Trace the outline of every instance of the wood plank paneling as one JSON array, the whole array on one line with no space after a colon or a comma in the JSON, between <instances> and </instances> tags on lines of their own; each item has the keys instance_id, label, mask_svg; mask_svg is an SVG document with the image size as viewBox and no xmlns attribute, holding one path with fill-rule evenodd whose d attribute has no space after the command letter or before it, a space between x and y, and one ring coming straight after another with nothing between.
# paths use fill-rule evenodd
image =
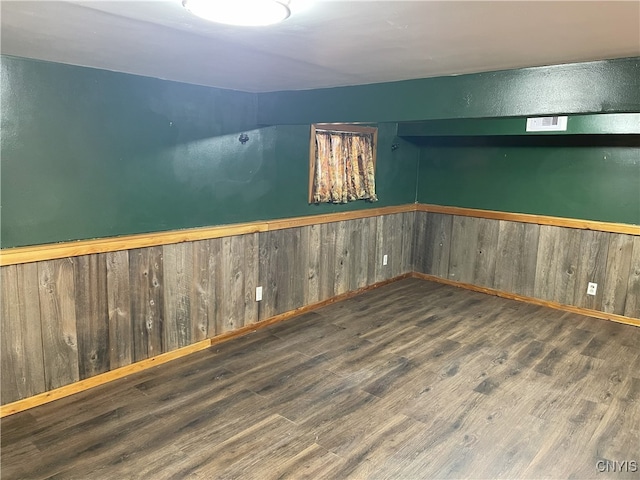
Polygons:
<instances>
[{"instance_id":1,"label":"wood plank paneling","mask_svg":"<svg viewBox=\"0 0 640 480\"><path fill-rule=\"evenodd\" d=\"M540 279L540 284L536 277L536 284L546 296L540 298L568 305L573 301L576 284L576 274L578 267L578 260L580 252L580 230L569 228L563 228L542 226L540 231L550 229L548 235L544 236L546 244L542 246L543 250L539 249L538 258L539 264L544 264L543 270L547 276ZM541 282L546 282L546 289L541 287Z\"/></svg>"},{"instance_id":2,"label":"wood plank paneling","mask_svg":"<svg viewBox=\"0 0 640 480\"><path fill-rule=\"evenodd\" d=\"M2 295L0 326L0 340L2 351L2 361L0 365L0 370L2 381L2 388L0 392L0 399L5 403L12 401L16 391L23 395L26 388L22 388L26 381L26 371L25 360L28 356L23 347L23 332L21 327L24 323L20 309L19 294L16 266L12 265L2 268L0 279L0 291ZM44 366L42 366L41 387L44 390ZM39 322L39 308L37 321ZM28 381L35 382L35 378ZM40 327L37 332L41 333ZM25 377L25 381L20 380Z\"/></svg>"},{"instance_id":3,"label":"wood plank paneling","mask_svg":"<svg viewBox=\"0 0 640 480\"><path fill-rule=\"evenodd\" d=\"M444 278L448 277L449 273L451 249L451 242L453 226L453 216L434 213L427 213L423 221L426 221L426 237L424 245L424 273L430 274Z\"/></svg>"},{"instance_id":4,"label":"wood plank paneling","mask_svg":"<svg viewBox=\"0 0 640 480\"><path fill-rule=\"evenodd\" d=\"M400 273L405 273L413 271L412 265L413 263L413 244L416 212L406 212L402 214L402 233L401 237L402 241L402 267Z\"/></svg>"},{"instance_id":5,"label":"wood plank paneling","mask_svg":"<svg viewBox=\"0 0 640 480\"><path fill-rule=\"evenodd\" d=\"M301 228L292 228L286 230L284 247L287 253L288 262L287 269L288 274L287 281L288 289L285 295L287 301L284 305L283 309L280 313L293 310L302 307L305 303L304 295L306 278L305 277L306 267L308 263L307 250L306 245L302 245Z\"/></svg>"},{"instance_id":6,"label":"wood plank paneling","mask_svg":"<svg viewBox=\"0 0 640 480\"><path fill-rule=\"evenodd\" d=\"M350 238L351 238L350 232L348 231L346 222L336 222L336 228L335 247L334 270L335 285L334 294L339 295L348 291L349 287L349 271L351 252Z\"/></svg>"},{"instance_id":7,"label":"wood plank paneling","mask_svg":"<svg viewBox=\"0 0 640 480\"><path fill-rule=\"evenodd\" d=\"M42 262L38 264L40 312L45 371L45 386L47 390L53 389L79 380L78 351L76 326L74 270L72 258Z\"/></svg>"},{"instance_id":8,"label":"wood plank paneling","mask_svg":"<svg viewBox=\"0 0 640 480\"><path fill-rule=\"evenodd\" d=\"M217 326L216 330L218 334L231 331L244 326L245 293L244 282L243 259L245 243L245 236L233 236L222 239L221 259L220 263L221 273L220 283L217 290L217 297L220 307L216 320Z\"/></svg>"},{"instance_id":9,"label":"wood plank paneling","mask_svg":"<svg viewBox=\"0 0 640 480\"><path fill-rule=\"evenodd\" d=\"M304 225L219 238L26 264L15 267L2 267L3 296L9 300L2 305L3 353L2 403L6 403L120 367L239 329L252 324L413 270L490 289L591 309L638 317L640 289L640 236L590 231L429 212L398 211L380 217L362 216L316 225ZM598 296L586 297L586 282L598 282ZM263 301L255 302L255 286L263 286ZM381 265L385 253L389 264Z\"/></svg>"},{"instance_id":10,"label":"wood plank paneling","mask_svg":"<svg viewBox=\"0 0 640 480\"><path fill-rule=\"evenodd\" d=\"M2 294L0 328L2 351L1 373L2 377L1 399L3 404L13 401L16 397L23 398L45 391L44 355L43 351L37 264L30 264L9 266L1 269L0 290Z\"/></svg>"},{"instance_id":11,"label":"wood plank paneling","mask_svg":"<svg viewBox=\"0 0 640 480\"><path fill-rule=\"evenodd\" d=\"M555 279L554 261L556 254L557 245L554 227L545 226L541 226L539 236L539 240L537 254L536 272L534 290L534 297L548 300L554 296L555 283L553 283Z\"/></svg>"},{"instance_id":12,"label":"wood plank paneling","mask_svg":"<svg viewBox=\"0 0 640 480\"><path fill-rule=\"evenodd\" d=\"M390 248L390 267L385 278L385 279L392 278L401 274L403 267L403 257L402 259L403 251L402 249L403 245L403 218L402 214L389 215L390 219L389 227L390 225L389 238L391 239Z\"/></svg>"},{"instance_id":13,"label":"wood plank paneling","mask_svg":"<svg viewBox=\"0 0 640 480\"><path fill-rule=\"evenodd\" d=\"M220 316L221 306L223 300L221 296L222 272L221 264L222 258L222 238L207 240L208 244L206 250L208 255L209 283L209 294L211 297L211 303L208 307L208 336L212 337L219 334L217 320Z\"/></svg>"},{"instance_id":14,"label":"wood plank paneling","mask_svg":"<svg viewBox=\"0 0 640 480\"><path fill-rule=\"evenodd\" d=\"M192 344L191 299L193 291L193 245L185 243L163 246L163 273L164 289L163 294L164 304L163 345L164 351L169 351Z\"/></svg>"},{"instance_id":15,"label":"wood plank paneling","mask_svg":"<svg viewBox=\"0 0 640 480\"><path fill-rule=\"evenodd\" d=\"M258 284L263 286L263 300L259 306L259 316L260 320L303 306L308 296L315 299L323 295L323 290L334 287L328 283L324 273L334 270L334 260L327 251L327 247L336 247L332 244L328 245L326 239L322 237L322 230L335 232L335 224L326 224L316 228L306 227L302 229L288 229L260 234L260 257L258 279ZM310 249L310 240L315 246L312 252Z\"/></svg>"},{"instance_id":16,"label":"wood plank paneling","mask_svg":"<svg viewBox=\"0 0 640 480\"><path fill-rule=\"evenodd\" d=\"M389 229L388 224L389 222L388 217L378 217L376 224L376 231L375 235L376 239L376 249L372 259L375 273L374 278L376 282L382 281L385 277L385 271L388 267L383 265L383 256L386 252L387 248L387 244L386 233Z\"/></svg>"},{"instance_id":17,"label":"wood plank paneling","mask_svg":"<svg viewBox=\"0 0 640 480\"><path fill-rule=\"evenodd\" d=\"M500 221L499 227L494 287L499 290L516 293L527 296L533 296L540 225L506 221Z\"/></svg>"},{"instance_id":18,"label":"wood plank paneling","mask_svg":"<svg viewBox=\"0 0 640 480\"><path fill-rule=\"evenodd\" d=\"M638 301L636 271L640 272L632 245L638 236L518 222L473 216L455 216L438 213L426 213L418 211L415 218L412 261L415 271L480 287L486 287L526 297L620 315L630 312L637 317ZM595 297L585 295L588 282L598 283L598 291ZM447 265L447 274L443 275L443 265Z\"/></svg>"},{"instance_id":19,"label":"wood plank paneling","mask_svg":"<svg viewBox=\"0 0 640 480\"><path fill-rule=\"evenodd\" d=\"M277 266L278 246L278 232L268 232L260 234L259 240L259 283L263 288L263 299L258 305L259 320L264 320L275 315L275 307L278 294Z\"/></svg>"},{"instance_id":20,"label":"wood plank paneling","mask_svg":"<svg viewBox=\"0 0 640 480\"><path fill-rule=\"evenodd\" d=\"M606 268L610 233L606 232L592 231L583 230L581 233L580 251L578 255L578 268L576 274L575 290L572 304L581 307L597 310L602 310L604 286L606 282ZM595 282L598 286L597 291L595 296L587 295L587 287L590 282Z\"/></svg>"},{"instance_id":21,"label":"wood plank paneling","mask_svg":"<svg viewBox=\"0 0 640 480\"><path fill-rule=\"evenodd\" d=\"M577 267L580 251L580 230L548 226L542 225L540 229L534 293L534 297L570 305L574 299Z\"/></svg>"},{"instance_id":22,"label":"wood plank paneling","mask_svg":"<svg viewBox=\"0 0 640 480\"><path fill-rule=\"evenodd\" d=\"M292 235L292 229L285 229L275 233L277 254L271 267L275 269L276 275L277 295L275 299L275 314L279 314L289 310L293 303L291 297L293 285L291 275L295 260L295 251L296 247L294 243L296 240L294 235Z\"/></svg>"},{"instance_id":23,"label":"wood plank paneling","mask_svg":"<svg viewBox=\"0 0 640 480\"><path fill-rule=\"evenodd\" d=\"M623 314L625 310L626 296L629 279L629 275L631 271L631 261L633 250L633 237L629 235L610 235L606 269L606 281L604 286L603 299L603 311L619 314Z\"/></svg>"},{"instance_id":24,"label":"wood plank paneling","mask_svg":"<svg viewBox=\"0 0 640 480\"><path fill-rule=\"evenodd\" d=\"M128 365L134 361L133 349L134 341L134 332L131 311L130 282L129 273L129 254L125 251L105 253L106 258L107 280L107 300L109 321L108 325L110 357L109 363L111 369L117 368Z\"/></svg>"},{"instance_id":25,"label":"wood plank paneling","mask_svg":"<svg viewBox=\"0 0 640 480\"><path fill-rule=\"evenodd\" d=\"M378 217L371 217L367 219L368 227L368 238L367 249L368 253L367 268L367 284L370 285L376 283L376 276L377 274L376 261L378 259L377 250L378 252L377 241L378 243L377 232Z\"/></svg>"},{"instance_id":26,"label":"wood plank paneling","mask_svg":"<svg viewBox=\"0 0 640 480\"><path fill-rule=\"evenodd\" d=\"M494 285L499 228L499 223L497 220L485 219L480 219L478 225L475 258L473 276L473 283L477 285L490 287Z\"/></svg>"},{"instance_id":27,"label":"wood plank paneling","mask_svg":"<svg viewBox=\"0 0 640 480\"><path fill-rule=\"evenodd\" d=\"M372 259L375 270L375 281L378 282L394 277L394 272L400 270L401 264L401 233L397 230L402 227L401 217L394 215L388 215L377 218L376 229L376 249L374 257ZM387 257L387 265L383 265L383 261L385 254Z\"/></svg>"},{"instance_id":28,"label":"wood plank paneling","mask_svg":"<svg viewBox=\"0 0 640 480\"><path fill-rule=\"evenodd\" d=\"M411 266L411 270L417 272L426 272L426 257L427 249L426 245L427 239L427 219L428 213L419 211L415 212L412 245Z\"/></svg>"},{"instance_id":29,"label":"wood plank paneling","mask_svg":"<svg viewBox=\"0 0 640 480\"><path fill-rule=\"evenodd\" d=\"M351 227L351 244L350 248L352 253L350 267L350 274L349 291L365 287L368 283L368 279L369 241L370 232L368 219L360 219L354 221Z\"/></svg>"},{"instance_id":30,"label":"wood plank paneling","mask_svg":"<svg viewBox=\"0 0 640 480\"><path fill-rule=\"evenodd\" d=\"M259 309L258 302L255 301L255 290L258 285L259 277L259 233L250 234L244 235L243 272L244 270L244 324L245 326L258 321L259 317Z\"/></svg>"},{"instance_id":31,"label":"wood plank paneling","mask_svg":"<svg viewBox=\"0 0 640 480\"><path fill-rule=\"evenodd\" d=\"M397 268L399 257L396 247L397 231L397 216L395 215L384 216L384 221L382 250L378 261L381 261L384 254L387 254L388 258L388 266L382 266L382 280L393 277L393 273Z\"/></svg>"},{"instance_id":32,"label":"wood plank paneling","mask_svg":"<svg viewBox=\"0 0 640 480\"><path fill-rule=\"evenodd\" d=\"M131 314L134 327L134 360L138 361L163 353L163 333L164 311L163 286L163 268L162 247L148 247L150 248L133 249L129 253L131 300Z\"/></svg>"},{"instance_id":33,"label":"wood plank paneling","mask_svg":"<svg viewBox=\"0 0 640 480\"><path fill-rule=\"evenodd\" d=\"M631 258L629 278L627 288L627 293L625 305L624 315L633 318L640 318L640 237L634 237L633 240L632 256Z\"/></svg>"},{"instance_id":34,"label":"wood plank paneling","mask_svg":"<svg viewBox=\"0 0 640 480\"><path fill-rule=\"evenodd\" d=\"M320 225L312 225L307 227L303 227L306 231L302 238L307 240L307 255L308 259L307 270L307 282L305 282L305 297L310 305L320 300L320 265L321 243L321 229Z\"/></svg>"},{"instance_id":35,"label":"wood plank paneling","mask_svg":"<svg viewBox=\"0 0 640 480\"><path fill-rule=\"evenodd\" d=\"M192 283L190 287L190 326L192 343L198 342L206 339L208 335L210 321L214 324L213 328L215 332L215 305L213 292L215 287L213 271L210 262L212 240L202 240L191 243L192 253Z\"/></svg>"},{"instance_id":36,"label":"wood plank paneling","mask_svg":"<svg viewBox=\"0 0 640 480\"><path fill-rule=\"evenodd\" d=\"M451 239L451 245L449 265L448 278L456 281L468 283L473 283L474 279L474 275L478 236L478 230L481 219L470 217L457 217L453 217Z\"/></svg>"},{"instance_id":37,"label":"wood plank paneling","mask_svg":"<svg viewBox=\"0 0 640 480\"><path fill-rule=\"evenodd\" d=\"M76 326L78 345L78 363L80 379L88 378L110 370L109 321L107 287L106 258L105 254L77 256L74 260L75 299Z\"/></svg>"},{"instance_id":38,"label":"wood plank paneling","mask_svg":"<svg viewBox=\"0 0 640 480\"><path fill-rule=\"evenodd\" d=\"M554 297L550 300L556 301L562 304L572 304L576 286L576 275L579 261L580 249L581 231L576 229L568 228L552 227L563 232L558 237L561 239L557 251L562 254L556 258L556 289Z\"/></svg>"},{"instance_id":39,"label":"wood plank paneling","mask_svg":"<svg viewBox=\"0 0 640 480\"><path fill-rule=\"evenodd\" d=\"M335 296L335 267L336 245L336 222L321 225L320 270L320 300L322 301Z\"/></svg>"}]
</instances>

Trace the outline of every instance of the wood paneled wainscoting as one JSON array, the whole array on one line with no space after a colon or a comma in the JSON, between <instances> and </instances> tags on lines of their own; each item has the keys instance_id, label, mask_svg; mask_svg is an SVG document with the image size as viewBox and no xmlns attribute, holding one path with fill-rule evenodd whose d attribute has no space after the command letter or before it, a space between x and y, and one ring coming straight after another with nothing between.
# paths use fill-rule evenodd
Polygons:
<instances>
[{"instance_id":1,"label":"wood paneled wainscoting","mask_svg":"<svg viewBox=\"0 0 640 480\"><path fill-rule=\"evenodd\" d=\"M551 225L548 216L543 220L546 224L533 223L529 216L513 214L491 215L498 218L485 218L482 212L455 208L419 206L415 220L413 270L425 278L456 284L484 292L590 314L594 316L640 325L640 227L612 225L611 231L592 230L593 227L607 229L608 225L595 222L580 228L580 222L557 219L557 225ZM596 296L587 295L588 282L598 283ZM619 233L614 230L627 231L631 233ZM519 217L526 221L516 221Z\"/></svg>"},{"instance_id":2,"label":"wood paneled wainscoting","mask_svg":"<svg viewBox=\"0 0 640 480\"><path fill-rule=\"evenodd\" d=\"M398 213L384 214L355 212L352 219L312 224L306 219L299 221L304 225L285 228L267 228L251 233L23 263L2 266L2 401L4 405L143 361L184 349L188 352L208 347L214 339L236 332L250 330L260 323L408 273L411 269L411 244L414 213L412 204ZM255 302L255 288L263 286L263 301ZM287 227L295 222L286 219L276 227ZM383 267L381 260L385 253L389 263Z\"/></svg>"},{"instance_id":3,"label":"wood paneled wainscoting","mask_svg":"<svg viewBox=\"0 0 640 480\"><path fill-rule=\"evenodd\" d=\"M359 211L201 229L5 250L0 258L2 289L2 406L0 416L8 415L205 348L213 344L409 274L480 291L640 326L640 226L427 205L408 205ZM588 281L599 284L596 296L585 295ZM255 287L263 286L263 301L255 302ZM388 255L388 265L382 265L382 255Z\"/></svg>"}]
</instances>

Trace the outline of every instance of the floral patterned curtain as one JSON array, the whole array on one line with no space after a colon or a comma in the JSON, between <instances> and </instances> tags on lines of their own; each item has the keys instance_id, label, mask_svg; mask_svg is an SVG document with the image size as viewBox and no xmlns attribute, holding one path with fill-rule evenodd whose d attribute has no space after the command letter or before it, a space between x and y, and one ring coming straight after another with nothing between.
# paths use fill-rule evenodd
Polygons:
<instances>
[{"instance_id":1,"label":"floral patterned curtain","mask_svg":"<svg viewBox=\"0 0 640 480\"><path fill-rule=\"evenodd\" d=\"M369 133L340 132L332 131L316 130L316 147L315 170L311 198L314 203L345 203L356 200L363 199L373 202L377 201L375 190L375 175L373 134Z\"/></svg>"}]
</instances>

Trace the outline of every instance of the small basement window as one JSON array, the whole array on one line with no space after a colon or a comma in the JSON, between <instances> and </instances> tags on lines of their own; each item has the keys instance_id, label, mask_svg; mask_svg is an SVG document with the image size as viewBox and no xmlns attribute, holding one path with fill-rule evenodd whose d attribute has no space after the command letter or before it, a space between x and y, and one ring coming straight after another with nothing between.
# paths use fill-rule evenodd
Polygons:
<instances>
[{"instance_id":1,"label":"small basement window","mask_svg":"<svg viewBox=\"0 0 640 480\"><path fill-rule=\"evenodd\" d=\"M377 134L377 128L342 124L313 124L311 128L310 159L309 203L345 203L361 199L373 202L377 201L375 190L375 173Z\"/></svg>"}]
</instances>

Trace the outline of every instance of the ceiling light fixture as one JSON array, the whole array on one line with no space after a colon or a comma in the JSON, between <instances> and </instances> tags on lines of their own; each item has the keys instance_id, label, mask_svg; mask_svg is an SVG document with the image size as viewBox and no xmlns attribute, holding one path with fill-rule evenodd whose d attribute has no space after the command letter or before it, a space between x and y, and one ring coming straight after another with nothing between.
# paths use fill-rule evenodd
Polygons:
<instances>
[{"instance_id":1,"label":"ceiling light fixture","mask_svg":"<svg viewBox=\"0 0 640 480\"><path fill-rule=\"evenodd\" d=\"M275 24L287 19L290 15L290 10L288 6L288 2L273 0L183 0L182 5L193 14L206 20L230 25L243 26L263 26Z\"/></svg>"}]
</instances>

